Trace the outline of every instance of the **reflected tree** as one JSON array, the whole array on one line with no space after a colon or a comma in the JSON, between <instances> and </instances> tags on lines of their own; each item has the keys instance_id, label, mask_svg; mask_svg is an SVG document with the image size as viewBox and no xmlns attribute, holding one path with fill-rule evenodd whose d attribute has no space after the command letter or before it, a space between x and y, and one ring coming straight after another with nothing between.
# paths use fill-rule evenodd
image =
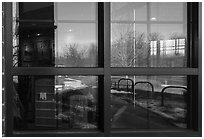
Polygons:
<instances>
[{"instance_id":1,"label":"reflected tree","mask_svg":"<svg viewBox=\"0 0 204 139\"><path fill-rule=\"evenodd\" d=\"M146 39L145 33L142 33L136 32L136 36L134 39L134 32L130 31L132 32L121 33L119 38L115 41L112 43L111 52L111 62L112 66L117 67L127 67L142 66L146 66L148 62L148 51L149 47ZM134 52L135 49L135 54ZM134 40L135 38L135 42Z\"/></svg>"},{"instance_id":2,"label":"reflected tree","mask_svg":"<svg viewBox=\"0 0 204 139\"><path fill-rule=\"evenodd\" d=\"M66 46L64 52L63 57L59 57L59 61L61 65L75 67L93 67L97 65L97 55L98 55L97 51L97 47L94 43L90 44L87 46L84 45L83 47L76 43L71 44L67 45Z\"/></svg>"},{"instance_id":3,"label":"reflected tree","mask_svg":"<svg viewBox=\"0 0 204 139\"><path fill-rule=\"evenodd\" d=\"M87 47L87 51L86 49L87 54L85 58L85 64L84 62L85 65L83 66L88 66L93 67L97 65L98 57L98 52L96 44L92 43L88 46L90 47Z\"/></svg>"},{"instance_id":4,"label":"reflected tree","mask_svg":"<svg viewBox=\"0 0 204 139\"><path fill-rule=\"evenodd\" d=\"M80 52L77 50L78 44L76 43L72 44L67 45L65 49L66 49L65 52L64 56L66 60L66 65L74 66L78 67L83 65L82 64L84 61L84 53L82 52Z\"/></svg>"},{"instance_id":5,"label":"reflected tree","mask_svg":"<svg viewBox=\"0 0 204 139\"><path fill-rule=\"evenodd\" d=\"M176 67L176 66L180 67L181 65L185 66L186 55L181 52L181 54L179 49L181 48L181 44L179 42L180 41L186 37L183 34L173 33L169 35L170 37L166 40L163 35L159 32L153 32L148 35L147 37L143 31L142 33L138 32L134 32L129 29L124 30L124 29L116 36L112 36L117 38L113 42L112 40L111 55L111 66L116 67L156 67L154 66L161 67ZM172 40L176 42L170 46L170 41L172 44ZM184 44L182 44L185 48L185 40L184 40ZM171 55L167 54L167 56L166 53L171 53ZM183 49L186 51L186 49L182 48ZM115 33L113 30L113 34ZM165 43L169 43L168 45ZM135 37L134 36L135 33Z\"/></svg>"}]
</instances>

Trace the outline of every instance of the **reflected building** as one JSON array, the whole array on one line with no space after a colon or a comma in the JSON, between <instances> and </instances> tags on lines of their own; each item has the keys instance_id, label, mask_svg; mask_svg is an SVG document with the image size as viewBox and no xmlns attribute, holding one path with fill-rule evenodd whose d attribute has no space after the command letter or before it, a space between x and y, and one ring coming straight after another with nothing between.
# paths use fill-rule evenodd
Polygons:
<instances>
[{"instance_id":1,"label":"reflected building","mask_svg":"<svg viewBox=\"0 0 204 139\"><path fill-rule=\"evenodd\" d=\"M150 41L150 47L151 63L151 67L158 67L156 66L163 67L177 67L181 66L185 67L186 65L186 42L185 38L177 38L179 39L166 40Z\"/></svg>"}]
</instances>

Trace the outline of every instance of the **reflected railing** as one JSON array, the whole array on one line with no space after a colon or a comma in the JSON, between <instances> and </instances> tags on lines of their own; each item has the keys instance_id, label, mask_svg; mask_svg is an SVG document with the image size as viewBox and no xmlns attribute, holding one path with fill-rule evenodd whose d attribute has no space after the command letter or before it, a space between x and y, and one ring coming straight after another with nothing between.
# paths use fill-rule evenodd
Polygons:
<instances>
[{"instance_id":1,"label":"reflected railing","mask_svg":"<svg viewBox=\"0 0 204 139\"><path fill-rule=\"evenodd\" d=\"M188 93L188 91L187 87L183 86L169 85L165 85L167 86L163 88L161 92L161 106L164 106L164 94L165 90L170 88L183 89L187 91Z\"/></svg>"},{"instance_id":2,"label":"reflected railing","mask_svg":"<svg viewBox=\"0 0 204 139\"><path fill-rule=\"evenodd\" d=\"M170 83L168 86L165 81L165 84L160 84L160 87L158 88L158 84L153 81L152 82L143 80L139 80L135 82L134 86L132 88L132 84L134 83L133 79L129 78L118 78L112 80L111 92L113 96L112 97L114 106L113 110L114 112L116 108L118 109L118 113L123 117L122 115L127 116L127 114L134 115L137 117L143 115L142 117L146 119L144 124L146 125L145 127L149 129L150 128L155 128L151 125L154 125L154 120L157 119L165 120L164 121L169 124L169 128L173 127L178 128L185 128L187 127L186 120L186 113L187 108L185 99L186 95L186 94L179 93L181 88L187 91L188 91L186 86L180 85L170 85L174 82L168 82ZM144 91L144 85L140 90L139 84L148 85L150 90L148 91L145 89ZM167 96L165 95L164 94L166 90L167 89L177 89L172 93L167 93ZM121 122L118 122L124 118L121 118L117 123L116 121L113 122L114 126L120 123ZM164 101L166 101L166 105L164 107ZM169 99L166 100L164 98L165 96ZM135 89L137 85L139 88ZM129 123L131 127L132 124ZM121 104L117 103L120 102ZM144 115L142 114L147 113ZM142 113L139 112L142 111Z\"/></svg>"},{"instance_id":3,"label":"reflected railing","mask_svg":"<svg viewBox=\"0 0 204 139\"><path fill-rule=\"evenodd\" d=\"M150 96L148 91L147 96L147 128L151 127L150 126L150 122L149 124L150 120L149 107L149 102ZM154 90L154 87L152 83L147 81L139 81L135 83L135 86L139 84L149 84L151 86L152 90L151 92L153 92L150 94L153 94ZM134 95L134 106L135 104L135 93ZM152 99L152 96L151 97Z\"/></svg>"},{"instance_id":4,"label":"reflected railing","mask_svg":"<svg viewBox=\"0 0 204 139\"><path fill-rule=\"evenodd\" d=\"M134 83L132 79L126 78L122 78L118 80L118 89L120 89L120 82L124 80L128 81L126 83L127 85L126 86L128 92L129 88L128 82L129 80L130 81L132 85L130 86L132 87L131 91L133 92L134 88Z\"/></svg>"}]
</instances>

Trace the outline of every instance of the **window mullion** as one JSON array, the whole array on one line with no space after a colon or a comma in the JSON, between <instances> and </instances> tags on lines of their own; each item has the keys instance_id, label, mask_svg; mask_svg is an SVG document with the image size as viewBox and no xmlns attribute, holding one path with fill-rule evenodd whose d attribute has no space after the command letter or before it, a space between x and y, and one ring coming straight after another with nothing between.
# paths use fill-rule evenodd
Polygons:
<instances>
[{"instance_id":1,"label":"window mullion","mask_svg":"<svg viewBox=\"0 0 204 139\"><path fill-rule=\"evenodd\" d=\"M108 2L104 3L104 132L105 136L110 136L111 124L111 118L110 101L110 94L111 86L110 88L111 80L111 74L110 61L111 57L110 54L111 48L110 50L111 44L110 38L111 36L110 30L111 32L110 25L110 4L111 3Z\"/></svg>"},{"instance_id":2,"label":"window mullion","mask_svg":"<svg viewBox=\"0 0 204 139\"><path fill-rule=\"evenodd\" d=\"M12 136L13 128L13 110L12 112L13 106L13 90L12 86L13 86L12 76L11 72L12 74L12 47L10 46L14 45L11 43L13 42L12 39L12 4L11 2L9 3L4 3L5 7L4 13L5 15L4 25L5 39L4 43L5 49L5 86L4 93L5 91L5 110L6 108L5 121L6 125L5 130L5 136Z\"/></svg>"},{"instance_id":3,"label":"window mullion","mask_svg":"<svg viewBox=\"0 0 204 139\"><path fill-rule=\"evenodd\" d=\"M196 68L161 68L157 67L153 68L141 67L134 68L134 67L125 68L119 67L121 68L111 68L111 74L114 75L122 75L126 74L131 75L198 75L198 69Z\"/></svg>"},{"instance_id":4,"label":"window mullion","mask_svg":"<svg viewBox=\"0 0 204 139\"><path fill-rule=\"evenodd\" d=\"M12 75L13 74L14 75L103 75L103 68L70 68L72 67L68 68L69 67L65 68L61 68L49 67L17 67L19 68L15 68L14 67Z\"/></svg>"},{"instance_id":5,"label":"window mullion","mask_svg":"<svg viewBox=\"0 0 204 139\"><path fill-rule=\"evenodd\" d=\"M198 128L199 133L202 133L202 122L199 122L200 121L202 121L202 105L201 107L202 103L202 3L199 3L198 8L198 47L199 45L198 50L198 75L199 73L198 80L198 102L199 106L198 111Z\"/></svg>"}]
</instances>

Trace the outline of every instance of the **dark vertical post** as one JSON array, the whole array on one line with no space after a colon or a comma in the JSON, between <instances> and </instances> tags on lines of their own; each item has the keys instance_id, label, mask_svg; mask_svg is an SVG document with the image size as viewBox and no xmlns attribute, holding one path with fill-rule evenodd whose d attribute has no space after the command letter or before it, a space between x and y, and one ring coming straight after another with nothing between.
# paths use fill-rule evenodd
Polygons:
<instances>
[{"instance_id":1,"label":"dark vertical post","mask_svg":"<svg viewBox=\"0 0 204 139\"><path fill-rule=\"evenodd\" d=\"M192 41L190 46L188 46L192 49L191 54L190 60L191 64L191 67L196 68L198 68L199 67L198 62L199 57L198 59L199 50L198 52L199 47L198 36L199 29L198 28L198 8L198 3L194 2L192 3L191 4L191 10L190 8L191 16L191 23L190 21L191 27L190 29L191 33L191 41ZM191 124L192 124L191 128L198 131L199 130L198 125L200 121L198 121L199 115L198 117L199 109L199 101L198 103L199 97L198 98L199 91L198 87L199 77L200 75L196 76L195 75L192 79L192 90L190 94L192 94L190 98L191 112L190 110L191 116Z\"/></svg>"},{"instance_id":2,"label":"dark vertical post","mask_svg":"<svg viewBox=\"0 0 204 139\"><path fill-rule=\"evenodd\" d=\"M191 61L192 55L192 46L191 48L192 44L192 23L191 25L192 19L192 8L191 3L187 3L187 31L186 50L187 63L187 67L192 67L192 59ZM192 115L191 117L192 109L192 104L191 100L192 94L191 92L193 91L192 88L192 76L187 76L187 88L189 89L189 93L187 97L187 119L186 117L187 121L187 128L191 128L192 124Z\"/></svg>"},{"instance_id":3,"label":"dark vertical post","mask_svg":"<svg viewBox=\"0 0 204 139\"><path fill-rule=\"evenodd\" d=\"M133 104L134 102L134 94L135 96L134 89L134 81L132 81L132 85L131 88L133 89L131 89L133 96Z\"/></svg>"},{"instance_id":4,"label":"dark vertical post","mask_svg":"<svg viewBox=\"0 0 204 139\"><path fill-rule=\"evenodd\" d=\"M104 3L100 2L98 4L98 67L104 67Z\"/></svg>"},{"instance_id":5,"label":"dark vertical post","mask_svg":"<svg viewBox=\"0 0 204 139\"><path fill-rule=\"evenodd\" d=\"M5 40L5 33L4 24L5 26L4 19L4 14L5 16L4 11L5 3L2 3L2 22L3 20L2 25L2 88L5 88L5 44L4 46L5 42L4 44ZM2 90L2 137L6 136L5 135L5 92L6 91Z\"/></svg>"},{"instance_id":6,"label":"dark vertical post","mask_svg":"<svg viewBox=\"0 0 204 139\"><path fill-rule=\"evenodd\" d=\"M198 46L199 48L198 41L198 3L194 2L192 4L192 21L191 25L192 23L192 45L189 47L192 47L192 55L191 59L193 69L194 68L198 68ZM198 99L198 76L194 76L193 78L192 85L192 94L191 98L192 106L192 112L191 110L192 116L192 127L194 130L198 130L198 123L201 121L198 121L198 106L199 108Z\"/></svg>"},{"instance_id":7,"label":"dark vertical post","mask_svg":"<svg viewBox=\"0 0 204 139\"><path fill-rule=\"evenodd\" d=\"M100 2L98 4L98 67L104 67L104 3ZM98 113L99 115L97 120L99 125L99 130L105 131L104 130L104 98L104 77L102 76L98 76L98 110L99 108Z\"/></svg>"},{"instance_id":8,"label":"dark vertical post","mask_svg":"<svg viewBox=\"0 0 204 139\"><path fill-rule=\"evenodd\" d=\"M5 87L6 88L2 89L5 93L5 107L6 111L5 116L5 121L6 125L5 130L5 136L12 136L13 128L13 112L12 108L13 100L13 90L12 69L12 45L13 47L12 40L12 3L10 2L6 2L4 3L3 3L5 7L4 14L4 31L5 31L4 35L5 39L4 43L5 51Z\"/></svg>"},{"instance_id":9,"label":"dark vertical post","mask_svg":"<svg viewBox=\"0 0 204 139\"><path fill-rule=\"evenodd\" d=\"M188 67L193 68L197 68L201 65L198 65L199 56L198 58L199 50L198 52L199 46L198 37L199 37L198 33L200 29L198 29L198 13L199 15L198 8L198 3L192 2L194 3L188 3L187 6L188 17L187 18L187 32L188 54L188 58L187 56L188 62ZM199 93L200 93L198 88L199 86L199 77L200 75L196 76L188 76L188 85L187 85L190 92L188 97L188 101L187 118L188 128L196 130L198 130L198 125L200 121L198 123L199 104L198 99L199 101L199 96L198 98Z\"/></svg>"},{"instance_id":10,"label":"dark vertical post","mask_svg":"<svg viewBox=\"0 0 204 139\"><path fill-rule=\"evenodd\" d=\"M110 4L111 3L107 2L105 3L104 4L104 68L105 66L104 71L104 132L105 136L110 136L111 124L111 114L110 103L110 99L111 81L111 69L110 65L111 53L111 43L110 39L111 35L111 28L110 19L111 21L110 14Z\"/></svg>"},{"instance_id":11,"label":"dark vertical post","mask_svg":"<svg viewBox=\"0 0 204 139\"><path fill-rule=\"evenodd\" d=\"M198 75L199 73L198 82L198 104L199 102L198 106L199 104L198 112L199 110L198 116L199 114L198 121L199 121L198 126L198 130L201 137L202 135L202 4L200 1L198 8L199 9L198 14L199 14L198 17L198 31L199 29L198 36L198 73L199 71Z\"/></svg>"}]
</instances>

